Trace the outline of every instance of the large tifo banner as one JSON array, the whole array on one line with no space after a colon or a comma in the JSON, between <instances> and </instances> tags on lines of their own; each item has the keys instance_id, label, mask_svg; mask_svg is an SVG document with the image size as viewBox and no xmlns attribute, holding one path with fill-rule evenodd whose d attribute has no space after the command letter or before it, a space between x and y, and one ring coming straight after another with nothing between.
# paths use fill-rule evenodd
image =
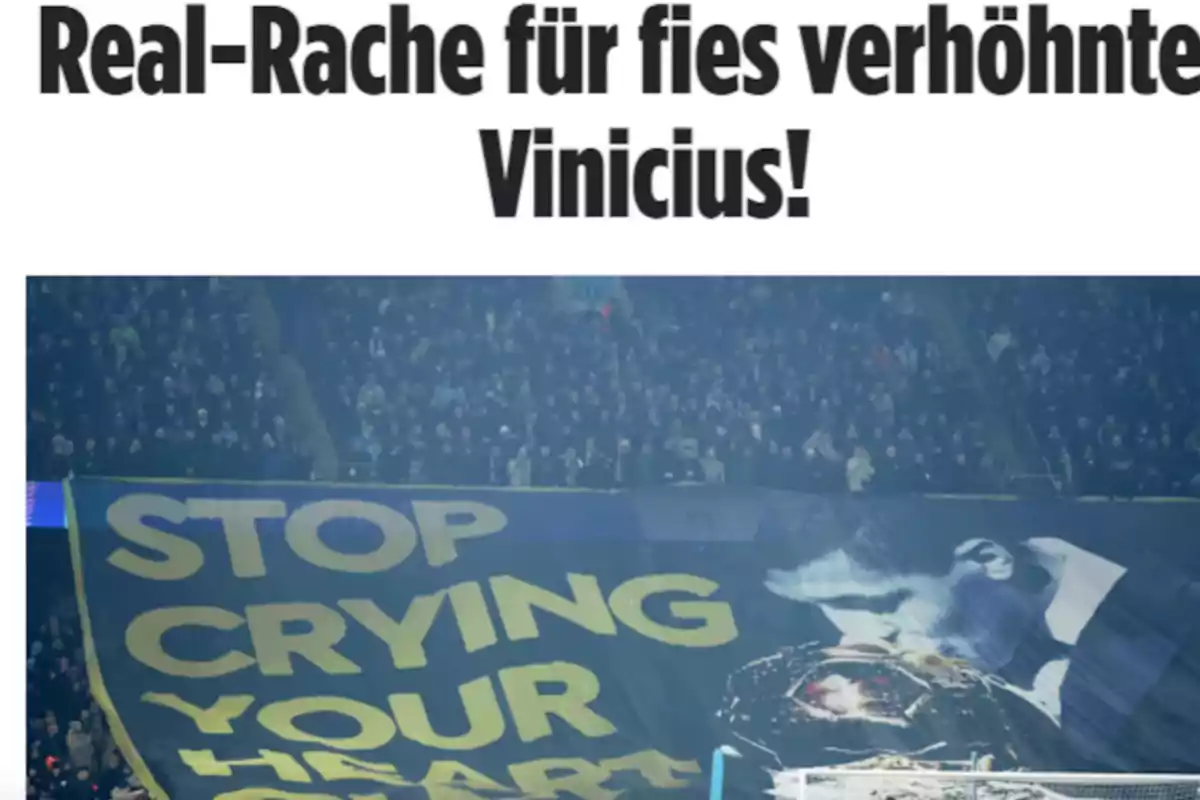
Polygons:
<instances>
[{"instance_id":1,"label":"large tifo banner","mask_svg":"<svg viewBox=\"0 0 1200 800\"><path fill-rule=\"evenodd\" d=\"M642 493L568 492L74 481L68 488L72 549L83 610L93 690L111 714L118 739L148 787L159 797L267 800L529 797L693 797L705 789L711 750L728 746L726 797L755 796L802 768L827 765L953 767L969 761L990 769L1200 771L1200 505L814 497L787 493L682 488Z\"/></svg>"}]
</instances>

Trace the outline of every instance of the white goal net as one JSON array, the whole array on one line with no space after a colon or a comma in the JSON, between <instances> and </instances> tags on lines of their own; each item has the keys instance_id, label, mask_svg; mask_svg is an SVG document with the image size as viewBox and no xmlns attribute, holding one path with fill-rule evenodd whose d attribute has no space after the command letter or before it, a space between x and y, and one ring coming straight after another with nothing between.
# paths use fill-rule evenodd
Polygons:
<instances>
[{"instance_id":1,"label":"white goal net","mask_svg":"<svg viewBox=\"0 0 1200 800\"><path fill-rule=\"evenodd\" d=\"M775 796L797 800L1200 800L1200 775L1138 774L1073 773L843 770L824 769L789 771L775 775Z\"/></svg>"}]
</instances>

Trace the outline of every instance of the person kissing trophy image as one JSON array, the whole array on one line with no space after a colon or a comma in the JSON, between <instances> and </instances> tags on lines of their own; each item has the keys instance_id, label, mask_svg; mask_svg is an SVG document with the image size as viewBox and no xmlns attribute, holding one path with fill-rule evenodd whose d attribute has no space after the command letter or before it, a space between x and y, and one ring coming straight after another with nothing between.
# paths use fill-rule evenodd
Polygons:
<instances>
[{"instance_id":1,"label":"person kissing trophy image","mask_svg":"<svg viewBox=\"0 0 1200 800\"><path fill-rule=\"evenodd\" d=\"M812 624L798 624L800 637L732 671L718 713L729 743L740 755L772 772L777 786L791 771L812 767L940 769L1096 769L1197 771L1199 720L1163 719L1160 682L1186 687L1191 717L1200 717L1195 626L1163 626L1171 608L1200 610L1196 582L1159 569L1148 579L1059 537L1032 537L1005 544L990 538L932 536L900 519L875 518L846 525L834 515L818 515L823 531L782 527L770 513L762 518L768 539L803 537L800 556L766 567L762 587L771 594L818 612L834 636L811 636Z\"/></svg>"}]
</instances>

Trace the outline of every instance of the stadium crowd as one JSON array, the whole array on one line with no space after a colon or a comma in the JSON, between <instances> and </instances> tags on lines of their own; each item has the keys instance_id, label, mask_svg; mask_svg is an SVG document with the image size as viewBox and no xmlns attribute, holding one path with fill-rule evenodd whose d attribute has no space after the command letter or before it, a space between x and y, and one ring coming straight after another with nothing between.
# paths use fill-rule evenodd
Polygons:
<instances>
[{"instance_id":1,"label":"stadium crowd","mask_svg":"<svg viewBox=\"0 0 1200 800\"><path fill-rule=\"evenodd\" d=\"M78 613L72 589L70 565L53 536L42 533L28 537L27 614L27 797L33 800L136 800L145 796L136 777L125 762L102 712L90 693Z\"/></svg>"},{"instance_id":2,"label":"stadium crowd","mask_svg":"<svg viewBox=\"0 0 1200 800\"><path fill-rule=\"evenodd\" d=\"M278 352L301 363L344 479L404 484L630 487L679 482L706 482L827 492L1003 492L1032 459L1062 493L1200 495L1200 307L1195 288L1179 281L988 280L952 282L950 296L902 279L341 279L282 279L262 282L280 331L273 356L242 281L185 278L129 279L71 278L28 281L27 472L31 481L95 475L260 479L317 477L312 444L300 440L276 366ZM69 577L40 562L30 580L27 682L30 799L68 800L136 796L138 790L89 691ZM947 338L945 319L959 319L963 349Z\"/></svg>"},{"instance_id":3,"label":"stadium crowd","mask_svg":"<svg viewBox=\"0 0 1200 800\"><path fill-rule=\"evenodd\" d=\"M416 291L409 281L297 281L279 290L280 306L293 314L291 345L313 370L330 377L317 391L341 449L345 478L389 482L612 487L700 480L829 492L855 482L882 491L996 490L1004 476L990 451L965 370L946 359L910 291L889 291L889 281L691 279L625 280L616 298L584 313L565 313L562 293L537 289L530 279L487 279L463 283L429 282Z\"/></svg>"},{"instance_id":4,"label":"stadium crowd","mask_svg":"<svg viewBox=\"0 0 1200 800\"><path fill-rule=\"evenodd\" d=\"M1070 279L1011 279L980 282L971 287L970 305L979 324L978 340L1002 380L1008 402L1023 413L1045 461L1075 493L1118 496L1200 496L1200 366L1195 358L1200 344L1200 298L1192 281L1158 279L1092 280Z\"/></svg>"},{"instance_id":5,"label":"stadium crowd","mask_svg":"<svg viewBox=\"0 0 1200 800\"><path fill-rule=\"evenodd\" d=\"M60 479L69 475L133 475L151 477L239 478L286 477L296 448L282 412L278 389L235 283L199 278L140 279L118 278L30 279L27 289L28 325L27 352L28 375L27 470L31 477Z\"/></svg>"},{"instance_id":6,"label":"stadium crowd","mask_svg":"<svg viewBox=\"0 0 1200 800\"><path fill-rule=\"evenodd\" d=\"M702 480L816 491L993 492L1010 489L1008 478L1019 471L1053 475L1064 493L1195 495L1200 489L1200 374L1193 357L1200 335L1195 289L1179 282L1018 279L957 282L969 353L951 355L922 285L895 279L645 278L611 282L581 304L571 281L484 279L284 279L268 282L282 333L280 347L301 362L346 479L384 482L612 487ZM82 279L30 281L28 473L40 479L92 474L254 479L311 477L312 457L286 418L285 403L238 282L213 279ZM1000 389L1010 431L997 431L978 375L981 366ZM1014 448L997 444L1017 430Z\"/></svg>"}]
</instances>

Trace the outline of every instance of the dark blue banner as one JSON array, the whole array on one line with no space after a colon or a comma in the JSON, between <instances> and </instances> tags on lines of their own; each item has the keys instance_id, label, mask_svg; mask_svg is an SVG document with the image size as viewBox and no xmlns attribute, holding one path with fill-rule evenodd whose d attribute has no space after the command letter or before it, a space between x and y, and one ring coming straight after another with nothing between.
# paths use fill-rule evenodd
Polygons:
<instances>
[{"instance_id":1,"label":"dark blue banner","mask_svg":"<svg viewBox=\"0 0 1200 800\"><path fill-rule=\"evenodd\" d=\"M824 498L783 493L683 488L643 493L562 492L74 481L71 543L85 617L91 683L142 780L165 796L230 800L533 797L693 796L707 786L706 763L714 746L729 746L727 797L759 792L798 769L831 765L952 767L970 761L991 769L1200 771L1200 505L1029 503L970 500Z\"/></svg>"}]
</instances>

